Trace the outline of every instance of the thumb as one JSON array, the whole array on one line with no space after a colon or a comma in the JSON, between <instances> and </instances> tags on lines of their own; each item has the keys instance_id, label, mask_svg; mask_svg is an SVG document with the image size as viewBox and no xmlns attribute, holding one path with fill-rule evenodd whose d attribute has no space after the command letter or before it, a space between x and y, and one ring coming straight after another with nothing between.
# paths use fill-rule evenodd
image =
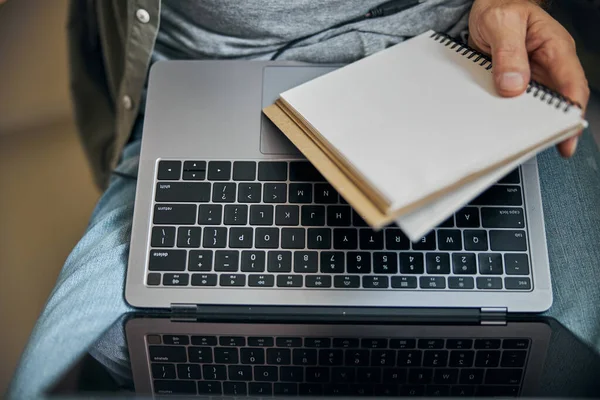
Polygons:
<instances>
[{"instance_id":1,"label":"thumb","mask_svg":"<svg viewBox=\"0 0 600 400\"><path fill-rule=\"evenodd\" d=\"M530 69L526 45L527 21L522 19L518 13L505 15L500 18L496 18L488 19L481 30L490 47L491 51L493 66L493 73L495 85L500 95L510 97L520 95L526 88L530 79Z\"/></svg>"}]
</instances>

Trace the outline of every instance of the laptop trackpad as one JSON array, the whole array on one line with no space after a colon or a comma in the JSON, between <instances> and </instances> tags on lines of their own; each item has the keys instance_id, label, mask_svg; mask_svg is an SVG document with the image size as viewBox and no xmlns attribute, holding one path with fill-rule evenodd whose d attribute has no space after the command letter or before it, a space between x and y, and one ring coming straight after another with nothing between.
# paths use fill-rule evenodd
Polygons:
<instances>
[{"instance_id":1,"label":"laptop trackpad","mask_svg":"<svg viewBox=\"0 0 600 400\"><path fill-rule=\"evenodd\" d=\"M263 73L262 104L261 109L274 103L281 93L287 90L326 73L333 71L336 67L294 66L272 66L264 68ZM296 148L265 115L261 112L261 127L260 150L262 154L274 154L299 155L300 153Z\"/></svg>"}]
</instances>

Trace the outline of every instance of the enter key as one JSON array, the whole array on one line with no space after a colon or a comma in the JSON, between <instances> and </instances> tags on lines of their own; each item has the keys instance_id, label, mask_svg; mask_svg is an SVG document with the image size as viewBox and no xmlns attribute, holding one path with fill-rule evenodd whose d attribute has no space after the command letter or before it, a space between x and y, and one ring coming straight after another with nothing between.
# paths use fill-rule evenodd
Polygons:
<instances>
[{"instance_id":1,"label":"enter key","mask_svg":"<svg viewBox=\"0 0 600 400\"><path fill-rule=\"evenodd\" d=\"M525 228L523 208L519 207L482 207L481 211L482 221L483 228Z\"/></svg>"}]
</instances>

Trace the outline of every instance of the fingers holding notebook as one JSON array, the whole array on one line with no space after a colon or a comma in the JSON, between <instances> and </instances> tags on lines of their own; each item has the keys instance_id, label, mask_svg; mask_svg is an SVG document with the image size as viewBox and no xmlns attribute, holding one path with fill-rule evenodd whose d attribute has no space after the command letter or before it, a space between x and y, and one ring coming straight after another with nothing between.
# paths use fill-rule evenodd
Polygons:
<instances>
[{"instance_id":1,"label":"fingers holding notebook","mask_svg":"<svg viewBox=\"0 0 600 400\"><path fill-rule=\"evenodd\" d=\"M583 69L577 56L574 41L565 28L534 2L522 0L475 0L470 17L470 42L476 48L491 55L494 62L494 81L499 94L510 97L520 95L527 87L527 83L532 79L550 87L580 105L585 110L589 97L589 89ZM559 144L558 149L563 156L569 157L574 154L578 139L574 137Z\"/></svg>"}]
</instances>

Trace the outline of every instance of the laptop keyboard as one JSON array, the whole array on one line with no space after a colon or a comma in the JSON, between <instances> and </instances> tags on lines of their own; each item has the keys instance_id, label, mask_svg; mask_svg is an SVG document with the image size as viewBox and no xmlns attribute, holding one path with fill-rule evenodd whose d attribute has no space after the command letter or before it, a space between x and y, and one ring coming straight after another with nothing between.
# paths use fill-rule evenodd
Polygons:
<instances>
[{"instance_id":1,"label":"laptop keyboard","mask_svg":"<svg viewBox=\"0 0 600 400\"><path fill-rule=\"evenodd\" d=\"M281 288L386 290L529 291L532 287L520 169L515 170L418 242L413 243L394 225L374 232L318 172L311 164L305 161L195 161L163 160L158 163L152 217L152 227L145 285L152 287L196 287Z\"/></svg>"},{"instance_id":2,"label":"laptop keyboard","mask_svg":"<svg viewBox=\"0 0 600 400\"><path fill-rule=\"evenodd\" d=\"M206 336L168 335L147 335L146 339L154 390L158 394L243 395L299 395L303 396L336 395L356 396L361 395L395 396L400 395L427 396L519 396L530 347L529 338L443 339L421 338L367 338Z\"/></svg>"}]
</instances>

